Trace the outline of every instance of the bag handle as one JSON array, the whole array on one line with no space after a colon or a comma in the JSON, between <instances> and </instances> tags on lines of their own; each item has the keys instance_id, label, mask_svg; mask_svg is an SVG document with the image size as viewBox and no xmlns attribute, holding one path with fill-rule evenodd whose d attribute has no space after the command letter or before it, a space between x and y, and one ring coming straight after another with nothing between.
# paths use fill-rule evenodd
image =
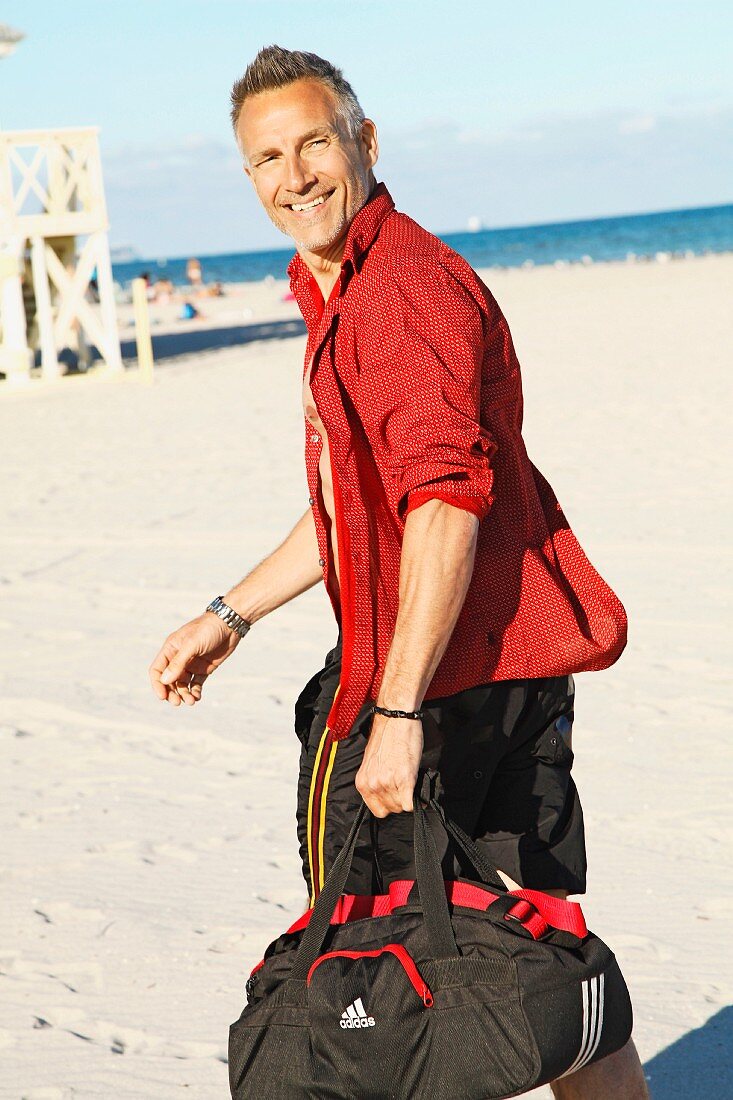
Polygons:
<instances>
[{"instance_id":1,"label":"bag handle","mask_svg":"<svg viewBox=\"0 0 733 1100\"><path fill-rule=\"evenodd\" d=\"M417 787L413 797L414 813L414 841L415 861L418 889L433 957L438 958L458 957L459 953L451 923L441 864L429 826L427 816Z\"/></svg>"},{"instance_id":2,"label":"bag handle","mask_svg":"<svg viewBox=\"0 0 733 1100\"><path fill-rule=\"evenodd\" d=\"M441 866L420 795L424 780L419 778L413 796L415 862L420 900L433 956L437 958L454 957L459 955L451 924ZM345 886L353 859L358 833L367 812L367 805L362 801L343 847L332 866L313 909L312 915L302 937L291 972L291 979L304 981L313 963L319 955L330 926L331 918Z\"/></svg>"},{"instance_id":3,"label":"bag handle","mask_svg":"<svg viewBox=\"0 0 733 1100\"><path fill-rule=\"evenodd\" d=\"M445 829L457 845L467 857L485 885L489 886L499 894L508 894L508 889L492 862L486 857L469 835L445 814L445 810L437 801L435 797L431 797L429 804L438 815Z\"/></svg>"},{"instance_id":4,"label":"bag handle","mask_svg":"<svg viewBox=\"0 0 733 1100\"><path fill-rule=\"evenodd\" d=\"M362 801L345 842L325 880L324 885L315 903L311 917L301 940L291 972L291 978L295 980L305 980L312 964L318 956L329 928L336 905L344 889L353 859L358 833L368 810L366 804Z\"/></svg>"}]
</instances>

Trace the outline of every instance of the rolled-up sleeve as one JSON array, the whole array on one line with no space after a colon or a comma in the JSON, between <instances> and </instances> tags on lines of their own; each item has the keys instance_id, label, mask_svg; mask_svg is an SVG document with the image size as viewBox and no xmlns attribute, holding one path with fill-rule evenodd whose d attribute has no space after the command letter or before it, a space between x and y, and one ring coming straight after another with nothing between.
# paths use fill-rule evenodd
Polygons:
<instances>
[{"instance_id":1,"label":"rolled-up sleeve","mask_svg":"<svg viewBox=\"0 0 733 1100\"><path fill-rule=\"evenodd\" d=\"M485 345L483 318L479 306L453 274L436 265L395 272L386 287L383 316L380 320L380 349L368 372L373 425L381 448L397 514L402 520L414 508L436 497L484 518L492 503L494 439L480 421L482 367Z\"/></svg>"}]
</instances>

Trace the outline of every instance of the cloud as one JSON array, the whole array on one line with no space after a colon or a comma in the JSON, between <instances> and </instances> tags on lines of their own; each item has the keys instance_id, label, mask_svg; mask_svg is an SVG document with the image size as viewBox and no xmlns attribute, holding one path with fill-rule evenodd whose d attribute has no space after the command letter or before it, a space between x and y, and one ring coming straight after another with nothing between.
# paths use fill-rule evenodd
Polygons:
<instances>
[{"instance_id":1,"label":"cloud","mask_svg":"<svg viewBox=\"0 0 733 1100\"><path fill-rule=\"evenodd\" d=\"M131 145L109 151L102 149L103 166L113 245L132 245L147 257L180 255L190 252L236 252L258 247L282 247L287 245L264 215L245 176L236 145L193 134L168 145Z\"/></svg>"},{"instance_id":2,"label":"cloud","mask_svg":"<svg viewBox=\"0 0 733 1100\"><path fill-rule=\"evenodd\" d=\"M657 123L657 118L653 115L648 114L644 115L637 115L622 119L618 125L618 132L621 134L628 134L647 133L654 129Z\"/></svg>"},{"instance_id":3,"label":"cloud","mask_svg":"<svg viewBox=\"0 0 733 1100\"><path fill-rule=\"evenodd\" d=\"M420 134L386 130L382 136L382 176L389 181L398 203L423 223L441 231L464 227L469 217L478 216L489 226L571 219L618 213L730 202L733 173L733 109L702 107L656 115L610 112L571 116L547 114L507 131L465 132L456 122L421 128Z\"/></svg>"},{"instance_id":4,"label":"cloud","mask_svg":"<svg viewBox=\"0 0 733 1100\"><path fill-rule=\"evenodd\" d=\"M384 128L378 178L386 180L399 206L435 232L463 228L470 217L479 217L489 226L551 221L730 201L733 172L733 110L717 104L701 104L657 114L620 112L535 117L510 130L466 130L450 119L435 119L408 130ZM243 173L235 144L193 134L166 146L130 146L102 152L114 244L131 244L149 256L289 247L289 242L269 223Z\"/></svg>"}]
</instances>

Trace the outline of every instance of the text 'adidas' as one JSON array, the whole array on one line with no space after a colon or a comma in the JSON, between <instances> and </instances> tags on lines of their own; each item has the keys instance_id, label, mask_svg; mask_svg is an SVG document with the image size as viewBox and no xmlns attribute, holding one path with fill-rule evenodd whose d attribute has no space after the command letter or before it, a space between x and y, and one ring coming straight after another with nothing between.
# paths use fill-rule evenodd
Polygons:
<instances>
[{"instance_id":1,"label":"text 'adidas'","mask_svg":"<svg viewBox=\"0 0 733 1100\"><path fill-rule=\"evenodd\" d=\"M362 1028L375 1026L375 1018L366 1014L361 997L359 997L342 1013L340 1021L341 1028Z\"/></svg>"}]
</instances>

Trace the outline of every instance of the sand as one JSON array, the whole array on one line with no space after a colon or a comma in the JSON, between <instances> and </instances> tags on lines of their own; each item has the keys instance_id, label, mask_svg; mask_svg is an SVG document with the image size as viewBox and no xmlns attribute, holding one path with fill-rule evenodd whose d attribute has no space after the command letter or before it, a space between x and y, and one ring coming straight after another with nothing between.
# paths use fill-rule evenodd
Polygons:
<instances>
[{"instance_id":1,"label":"sand","mask_svg":"<svg viewBox=\"0 0 733 1100\"><path fill-rule=\"evenodd\" d=\"M322 586L257 625L193 710L158 704L148 686L146 668L167 633L195 614L272 548L306 507L299 386L304 340L295 308L278 285L239 288L207 309L206 323L186 328L161 315L155 327L160 358L153 386L144 387L131 369L119 380L89 375L0 394L2 465L0 507L0 768L3 776L0 935L0 1097L16 1099L226 1097L226 1029L244 1004L244 980L267 944L305 905L293 824L298 747L292 728L293 699L335 640L335 624ZM615 948L634 996L637 1040L657 1100L732 1095L723 1033L731 1027L729 825L729 668L724 660L730 579L724 567L731 536L726 399L729 389L733 256L675 262L494 272L485 275L510 321L523 367L529 454L552 483L587 553L624 601L630 616L630 646L614 669L576 676L575 773L586 812L590 873L584 907L590 925Z\"/></svg>"}]
</instances>

